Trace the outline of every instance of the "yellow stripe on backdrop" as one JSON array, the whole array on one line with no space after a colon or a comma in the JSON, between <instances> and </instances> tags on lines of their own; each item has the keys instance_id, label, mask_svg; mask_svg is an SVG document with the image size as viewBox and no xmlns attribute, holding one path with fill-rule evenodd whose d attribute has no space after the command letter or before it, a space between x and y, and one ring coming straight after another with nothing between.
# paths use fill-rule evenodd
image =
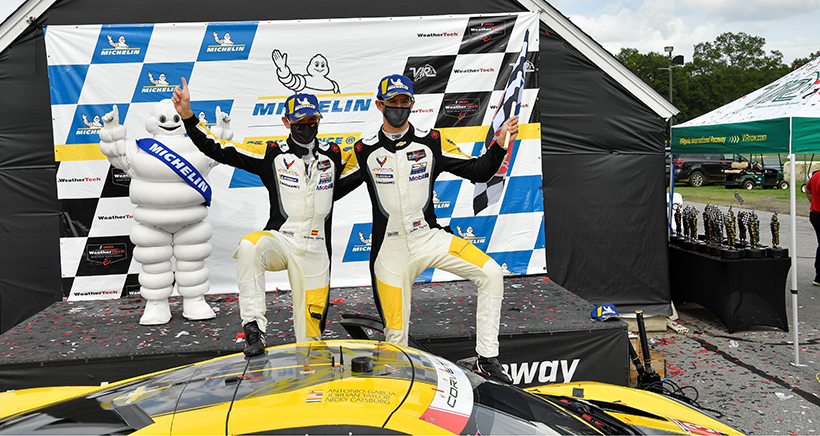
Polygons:
<instances>
[{"instance_id":1,"label":"yellow stripe on backdrop","mask_svg":"<svg viewBox=\"0 0 820 436\"><path fill-rule=\"evenodd\" d=\"M478 126L474 127L465 127L443 128L438 129L444 137L456 143L480 142L485 140L489 127L487 126ZM519 134L517 139L521 140L528 139L536 139L540 138L540 123L530 123L528 124L519 124Z\"/></svg>"},{"instance_id":2,"label":"yellow stripe on backdrop","mask_svg":"<svg viewBox=\"0 0 820 436\"><path fill-rule=\"evenodd\" d=\"M71 144L55 145L55 161L80 161L103 160L107 158L100 150L99 143L94 143L90 144Z\"/></svg>"},{"instance_id":3,"label":"yellow stripe on backdrop","mask_svg":"<svg viewBox=\"0 0 820 436\"><path fill-rule=\"evenodd\" d=\"M107 159L99 149L99 142L89 144L64 144L55 146L55 161L68 161L101 160ZM445 137L457 143L479 142L484 140L488 131L488 126L479 126L475 127L467 127L445 128L438 129ZM268 137L246 137L240 147L253 153L264 154L267 140L281 141L286 140L287 136L272 136ZM540 123L520 124L518 139L536 139L540 137ZM318 139L337 139L341 134L319 134ZM361 136L361 132L344 133L343 136L353 136L358 140ZM339 144L343 148L350 146L347 144Z\"/></svg>"}]
</instances>

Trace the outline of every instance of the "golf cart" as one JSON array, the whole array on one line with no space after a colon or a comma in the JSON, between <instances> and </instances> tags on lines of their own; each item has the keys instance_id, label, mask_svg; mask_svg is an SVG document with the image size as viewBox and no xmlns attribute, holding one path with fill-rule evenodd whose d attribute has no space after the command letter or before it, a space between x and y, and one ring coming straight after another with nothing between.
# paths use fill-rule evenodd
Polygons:
<instances>
[{"instance_id":1,"label":"golf cart","mask_svg":"<svg viewBox=\"0 0 820 436\"><path fill-rule=\"evenodd\" d=\"M729 168L724 170L724 185L727 189L740 188L751 190L756 186L760 186L766 189L776 188L783 189L789 189L789 184L784 178L782 161L779 154L775 161L773 156L766 156L758 155L756 160L754 155L750 155L748 159L741 155L737 155Z\"/></svg>"}]
</instances>

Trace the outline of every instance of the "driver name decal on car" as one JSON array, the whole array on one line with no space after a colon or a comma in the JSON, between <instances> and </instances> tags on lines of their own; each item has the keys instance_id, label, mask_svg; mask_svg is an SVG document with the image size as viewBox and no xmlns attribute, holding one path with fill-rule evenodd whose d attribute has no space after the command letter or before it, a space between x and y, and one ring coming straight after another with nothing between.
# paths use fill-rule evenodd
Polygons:
<instances>
[{"instance_id":1,"label":"driver name decal on car","mask_svg":"<svg viewBox=\"0 0 820 436\"><path fill-rule=\"evenodd\" d=\"M457 434L463 430L469 420L473 406L473 392L470 382L462 370L452 363L432 355L425 354L433 363L437 373L437 385L434 398L420 419Z\"/></svg>"}]
</instances>

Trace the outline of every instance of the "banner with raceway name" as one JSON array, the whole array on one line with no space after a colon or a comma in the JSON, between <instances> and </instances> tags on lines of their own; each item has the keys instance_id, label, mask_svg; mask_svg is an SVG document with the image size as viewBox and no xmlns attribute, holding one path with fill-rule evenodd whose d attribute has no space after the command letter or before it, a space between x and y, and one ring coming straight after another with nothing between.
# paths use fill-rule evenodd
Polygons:
<instances>
[{"instance_id":1,"label":"banner with raceway name","mask_svg":"<svg viewBox=\"0 0 820 436\"><path fill-rule=\"evenodd\" d=\"M375 135L381 124L381 114L374 104L377 82L384 76L400 72L413 80L417 100L409 121L421 129L436 128L468 154L479 154L494 111L529 29L526 84L522 94L520 135L510 151L509 178L500 201L474 217L472 209L473 184L445 172L435 184L435 208L440 223L487 252L512 276L546 272L537 77L538 57L538 14L529 12L504 14L282 21L191 23L163 23L47 26L46 35L58 192L61 210L61 256L64 293L69 299L107 299L139 292L139 264L133 260L133 245L129 239L134 209L128 198L129 176L110 165L98 148L102 117L117 105L120 123L126 127L129 141L152 137L143 126L156 102L169 98L184 76L190 85L193 112L208 125L216 125L216 107L230 114L234 142L248 151L262 152L267 141L287 138L288 132L281 122L286 98L297 91L317 94L323 116L318 140L335 142L347 150L360 138ZM213 225L212 252L206 263L210 271L211 294L236 292L234 251L242 236L262 228L268 217L267 193L257 176L220 164L210 171L212 202L207 220ZM370 286L368 262L371 227L369 198L364 186L334 204L332 287ZM289 288L286 272L267 273L268 290ZM438 270L427 270L417 281L446 281L460 278Z\"/></svg>"}]
</instances>

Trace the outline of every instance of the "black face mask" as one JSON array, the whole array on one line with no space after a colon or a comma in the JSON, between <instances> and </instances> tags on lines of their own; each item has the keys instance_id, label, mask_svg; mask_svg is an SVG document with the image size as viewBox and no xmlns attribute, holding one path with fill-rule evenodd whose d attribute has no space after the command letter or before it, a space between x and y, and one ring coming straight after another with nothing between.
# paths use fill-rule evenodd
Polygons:
<instances>
[{"instance_id":1,"label":"black face mask","mask_svg":"<svg viewBox=\"0 0 820 436\"><path fill-rule=\"evenodd\" d=\"M406 108L402 107L393 107L384 105L383 114L388 123L395 128L400 128L404 126L409 117L411 110L410 106Z\"/></svg>"},{"instance_id":2,"label":"black face mask","mask_svg":"<svg viewBox=\"0 0 820 436\"><path fill-rule=\"evenodd\" d=\"M303 144L311 144L317 136L318 132L318 123L314 122L315 123L299 124L295 123L291 123L291 135L294 141Z\"/></svg>"}]
</instances>

